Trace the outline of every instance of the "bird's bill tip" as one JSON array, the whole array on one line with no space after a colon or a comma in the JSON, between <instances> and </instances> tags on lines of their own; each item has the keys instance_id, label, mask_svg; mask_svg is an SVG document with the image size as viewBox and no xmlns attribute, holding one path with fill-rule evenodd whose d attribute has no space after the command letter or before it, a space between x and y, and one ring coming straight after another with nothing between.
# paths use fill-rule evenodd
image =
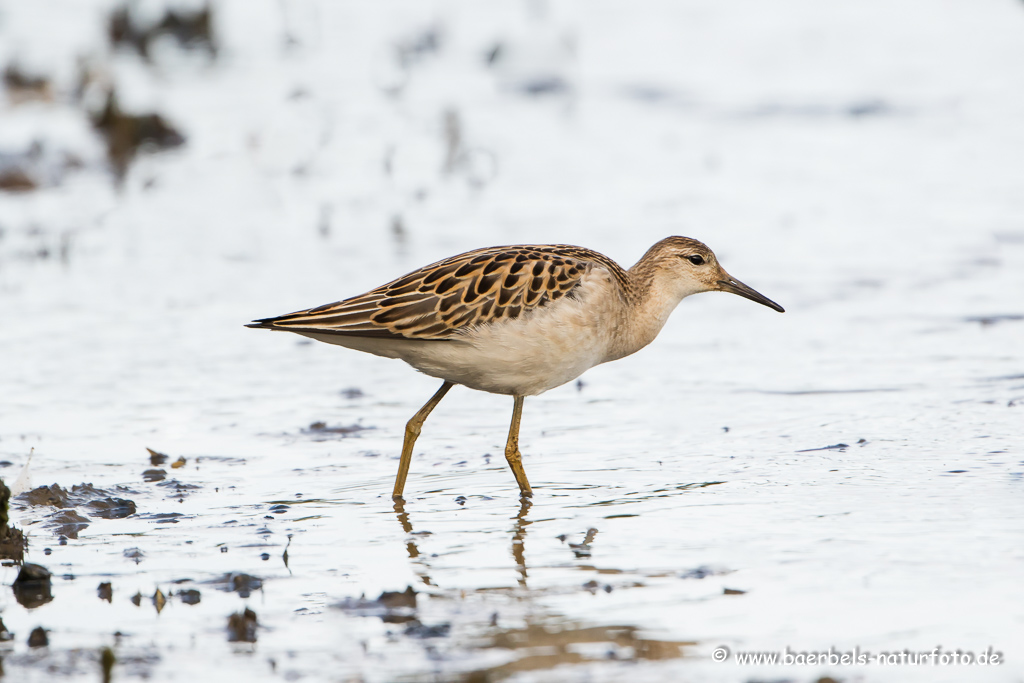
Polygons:
<instances>
[{"instance_id":1,"label":"bird's bill tip","mask_svg":"<svg viewBox=\"0 0 1024 683\"><path fill-rule=\"evenodd\" d=\"M747 285L729 276L728 279L720 280L718 282L720 290L735 294L766 306L780 312L786 312L782 306L763 295Z\"/></svg>"}]
</instances>

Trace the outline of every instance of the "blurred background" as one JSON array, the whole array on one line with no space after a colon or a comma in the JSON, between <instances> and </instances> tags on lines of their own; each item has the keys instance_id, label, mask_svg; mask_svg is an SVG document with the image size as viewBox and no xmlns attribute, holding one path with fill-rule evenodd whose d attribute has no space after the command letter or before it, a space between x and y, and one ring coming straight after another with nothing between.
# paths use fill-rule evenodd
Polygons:
<instances>
[{"instance_id":1,"label":"blurred background","mask_svg":"<svg viewBox=\"0 0 1024 683\"><path fill-rule=\"evenodd\" d=\"M67 521L67 508L20 498L13 518L29 532L29 558L54 572L53 600L27 606L8 592L0 613L13 638L0 655L17 680L96 679L102 646L117 652L116 676L205 680L228 664L251 680L775 680L783 670L714 663L711 649L973 647L1021 642L1021 501L1024 387L1024 7L1020 0L748 0L331 2L324 0L0 0L0 474L9 484L24 470L36 485L94 483L139 507L131 516ZM454 253L501 243L572 243L595 249L629 267L657 240L675 233L706 241L732 274L788 308L784 317L733 296L688 298L650 349L527 402L521 445L540 497L522 507L500 457L510 406L505 398L455 391L426 425L408 485L409 509L394 509L388 495L405 422L437 387L400 364L241 327L247 321L343 299ZM963 670L807 668L785 680L963 680ZM1019 680L1024 659L970 674L971 680ZM146 451L146 446L188 462L168 473ZM260 580L260 592L238 591L237 574ZM30 631L47 630L49 647L29 647ZM113 583L113 599L96 597L96 582ZM411 585L418 598L394 598Z\"/></svg>"}]
</instances>

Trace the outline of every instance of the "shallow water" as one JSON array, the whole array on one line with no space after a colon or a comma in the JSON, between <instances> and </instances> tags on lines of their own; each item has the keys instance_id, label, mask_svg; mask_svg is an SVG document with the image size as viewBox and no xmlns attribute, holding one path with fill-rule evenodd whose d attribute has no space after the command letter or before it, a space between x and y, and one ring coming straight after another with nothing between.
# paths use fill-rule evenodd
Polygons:
<instances>
[{"instance_id":1,"label":"shallow water","mask_svg":"<svg viewBox=\"0 0 1024 683\"><path fill-rule=\"evenodd\" d=\"M217 56L156 41L152 62L107 48L101 3L4 4L0 35L26 68L53 77L55 98L0 108L0 149L11 158L40 138L47 153L73 152L81 164L30 192L0 194L0 443L1 477L11 485L29 458L33 486L94 486L69 508L14 500L11 520L29 535L28 560L52 572L51 600L27 608L12 589L1 594L0 617L14 639L0 643L4 670L11 681L98 680L102 647L113 648L115 680L241 680L490 681L1017 680L1021 677L1024 448L1024 167L1020 164L1024 9L1010 3L871 2L829 7L797 0L771 6L738 1L715 3L482 8L461 2L356 8L323 3L217 3ZM652 346L526 403L520 442L535 498L523 504L502 456L512 400L455 388L431 416L418 443L403 506L389 498L405 423L439 384L394 362L241 326L249 320L336 300L453 253L493 243L581 243L630 264L655 240L676 232L707 241L731 273L787 307L784 316L734 296L706 295L687 299ZM157 111L185 135L184 147L138 155L119 189L73 90L75 57L87 53L133 112ZM744 651L933 651L1002 651L1001 666L753 665L735 661ZM47 628L48 646L29 647L29 633ZM63 41L30 41L42 31L58 31ZM4 565L0 578L10 586L20 569Z\"/></svg>"}]
</instances>

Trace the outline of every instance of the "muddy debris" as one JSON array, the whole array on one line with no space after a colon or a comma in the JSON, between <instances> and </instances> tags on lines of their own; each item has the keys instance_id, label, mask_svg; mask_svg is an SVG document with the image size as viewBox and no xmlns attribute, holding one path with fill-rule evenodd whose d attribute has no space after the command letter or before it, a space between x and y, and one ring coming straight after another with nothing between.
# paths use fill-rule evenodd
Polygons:
<instances>
[{"instance_id":1,"label":"muddy debris","mask_svg":"<svg viewBox=\"0 0 1024 683\"><path fill-rule=\"evenodd\" d=\"M316 421L310 424L308 428L302 430L302 434L312 435L315 441L321 441L333 436L344 438L357 435L364 431L374 429L374 427L366 427L360 424L329 426L324 421Z\"/></svg>"},{"instance_id":2,"label":"muddy debris","mask_svg":"<svg viewBox=\"0 0 1024 683\"><path fill-rule=\"evenodd\" d=\"M12 64L5 69L3 77L3 83L9 99L14 105L30 101L53 101L53 88L48 78L36 75L30 75L19 66Z\"/></svg>"},{"instance_id":3,"label":"muddy debris","mask_svg":"<svg viewBox=\"0 0 1024 683\"><path fill-rule=\"evenodd\" d=\"M166 497L181 500L188 496L187 492L200 489L201 485L184 483L176 479L160 481L157 485L158 486L173 490Z\"/></svg>"},{"instance_id":4,"label":"muddy debris","mask_svg":"<svg viewBox=\"0 0 1024 683\"><path fill-rule=\"evenodd\" d=\"M165 36L173 37L182 49L204 49L212 59L216 57L217 47L213 31L212 11L209 5L193 12L182 10L167 9L159 21L152 22L147 26L140 26L140 22L134 17L128 5L113 10L108 23L108 34L111 44L117 47L131 48L147 61L151 61L150 45L156 39Z\"/></svg>"},{"instance_id":5,"label":"muddy debris","mask_svg":"<svg viewBox=\"0 0 1024 683\"><path fill-rule=\"evenodd\" d=\"M136 514L136 506L133 500L109 497L104 498L91 501L86 505L91 515L104 519L122 519Z\"/></svg>"},{"instance_id":6,"label":"muddy debris","mask_svg":"<svg viewBox=\"0 0 1024 683\"><path fill-rule=\"evenodd\" d=\"M111 582L101 582L97 588L97 592L99 599L104 600L111 604L112 600L112 586Z\"/></svg>"},{"instance_id":7,"label":"muddy debris","mask_svg":"<svg viewBox=\"0 0 1024 683\"><path fill-rule=\"evenodd\" d=\"M182 589L175 593L176 597L183 603L189 605L196 605L201 603L201 591L194 589Z\"/></svg>"},{"instance_id":8,"label":"muddy debris","mask_svg":"<svg viewBox=\"0 0 1024 683\"><path fill-rule=\"evenodd\" d=\"M101 678L103 683L111 683L113 667L117 660L113 650L109 647L103 647L101 650L99 660L101 672Z\"/></svg>"},{"instance_id":9,"label":"muddy debris","mask_svg":"<svg viewBox=\"0 0 1024 683\"><path fill-rule=\"evenodd\" d=\"M0 169L0 191L13 192L29 192L37 189L38 183L34 180L23 170L19 168L9 168L5 169Z\"/></svg>"},{"instance_id":10,"label":"muddy debris","mask_svg":"<svg viewBox=\"0 0 1024 683\"><path fill-rule=\"evenodd\" d=\"M138 592L129 599L136 607L140 606L143 598L141 592Z\"/></svg>"},{"instance_id":11,"label":"muddy debris","mask_svg":"<svg viewBox=\"0 0 1024 683\"><path fill-rule=\"evenodd\" d=\"M166 470L160 469L147 469L142 474L143 480L146 482L154 482L163 481L166 477Z\"/></svg>"},{"instance_id":12,"label":"muddy debris","mask_svg":"<svg viewBox=\"0 0 1024 683\"><path fill-rule=\"evenodd\" d=\"M172 524L179 523L181 519L185 519L189 517L186 514L170 512L172 513L148 513L143 515L139 515L139 518L148 520L153 523L164 524Z\"/></svg>"},{"instance_id":13,"label":"muddy debris","mask_svg":"<svg viewBox=\"0 0 1024 683\"><path fill-rule=\"evenodd\" d=\"M1 618L0 621L0 642L8 642L14 639L15 635L7 629Z\"/></svg>"},{"instance_id":14,"label":"muddy debris","mask_svg":"<svg viewBox=\"0 0 1024 683\"><path fill-rule=\"evenodd\" d=\"M247 608L242 612L234 613L229 616L227 626L229 642L240 642L255 643L257 639L256 631L258 626L257 616L251 609Z\"/></svg>"},{"instance_id":15,"label":"muddy debris","mask_svg":"<svg viewBox=\"0 0 1024 683\"><path fill-rule=\"evenodd\" d=\"M416 608L417 604L416 592L411 586L407 586L406 590L402 592L390 592L386 591L382 592L377 601L388 609L401 608L401 607Z\"/></svg>"},{"instance_id":16,"label":"muddy debris","mask_svg":"<svg viewBox=\"0 0 1024 683\"><path fill-rule=\"evenodd\" d=\"M157 588L152 598L155 607L158 614L161 613L167 602L166 596L164 594L159 588Z\"/></svg>"},{"instance_id":17,"label":"muddy debris","mask_svg":"<svg viewBox=\"0 0 1024 683\"><path fill-rule=\"evenodd\" d=\"M569 625L553 628L528 622L525 627L500 631L493 635L490 646L507 650L524 655L499 666L474 672L472 680L487 681L505 680L513 675L537 669L547 670L559 664L579 664L599 658L606 659L620 659L628 661L673 659L685 656L685 649L696 644L690 641L670 641L650 640L640 637L641 630L633 625L582 627ZM539 650L546 652L541 658L532 655ZM601 645L600 650L592 649L593 645Z\"/></svg>"},{"instance_id":18,"label":"muddy debris","mask_svg":"<svg viewBox=\"0 0 1024 683\"><path fill-rule=\"evenodd\" d=\"M747 593L747 591L738 589L724 588L722 593L725 595L742 595Z\"/></svg>"},{"instance_id":19,"label":"muddy debris","mask_svg":"<svg viewBox=\"0 0 1024 683\"><path fill-rule=\"evenodd\" d=\"M105 107L92 117L93 127L106 139L108 159L118 182L122 182L132 161L140 151L160 151L182 146L185 142L184 136L159 115L154 113L138 115L127 114L121 110L115 94L112 90L108 95Z\"/></svg>"},{"instance_id":20,"label":"muddy debris","mask_svg":"<svg viewBox=\"0 0 1024 683\"><path fill-rule=\"evenodd\" d=\"M9 525L9 504L12 492L0 478L0 559L21 563L24 559L24 552L27 546L27 542L22 531Z\"/></svg>"},{"instance_id":21,"label":"muddy debris","mask_svg":"<svg viewBox=\"0 0 1024 683\"><path fill-rule=\"evenodd\" d=\"M45 647L49 645L47 630L41 627L37 627L32 630L27 641L28 646L31 648Z\"/></svg>"},{"instance_id":22,"label":"muddy debris","mask_svg":"<svg viewBox=\"0 0 1024 683\"><path fill-rule=\"evenodd\" d=\"M588 529L582 542L580 543L570 543L568 544L578 559L590 557L592 550L590 546L599 531L595 528Z\"/></svg>"},{"instance_id":23,"label":"muddy debris","mask_svg":"<svg viewBox=\"0 0 1024 683\"><path fill-rule=\"evenodd\" d=\"M703 565L681 572L678 576L682 579L695 579L700 580L708 577L724 575L732 573L732 570Z\"/></svg>"},{"instance_id":24,"label":"muddy debris","mask_svg":"<svg viewBox=\"0 0 1024 683\"><path fill-rule=\"evenodd\" d=\"M346 598L333 606L358 616L376 616L386 623L410 623L414 621L417 607L416 591L409 585L406 590L401 592L383 591L376 600L368 600L364 595L357 598Z\"/></svg>"},{"instance_id":25,"label":"muddy debris","mask_svg":"<svg viewBox=\"0 0 1024 683\"><path fill-rule=\"evenodd\" d=\"M66 489L57 484L39 487L15 497L19 503L30 506L50 506L59 510L46 518L45 526L50 529L57 535L77 540L79 533L89 526L91 518L79 513L76 507L84 508L91 515L105 519L118 519L132 516L136 511L135 503L131 500L110 495L110 491L95 487L91 484L85 483ZM114 492L130 492L125 487L116 487Z\"/></svg>"},{"instance_id":26,"label":"muddy debris","mask_svg":"<svg viewBox=\"0 0 1024 683\"><path fill-rule=\"evenodd\" d=\"M33 505L40 506L45 505L62 508L65 507L70 507L68 500L68 492L57 484L49 486L41 486L19 495L16 499L29 505Z\"/></svg>"},{"instance_id":27,"label":"muddy debris","mask_svg":"<svg viewBox=\"0 0 1024 683\"><path fill-rule=\"evenodd\" d=\"M414 619L407 623L403 633L409 637L422 639L446 637L450 635L451 627L451 623L443 623L429 626L421 623L418 620Z\"/></svg>"},{"instance_id":28,"label":"muddy debris","mask_svg":"<svg viewBox=\"0 0 1024 683\"><path fill-rule=\"evenodd\" d=\"M188 461L183 456L179 456L177 460L170 465L172 469L178 469L184 467Z\"/></svg>"},{"instance_id":29,"label":"muddy debris","mask_svg":"<svg viewBox=\"0 0 1024 683\"><path fill-rule=\"evenodd\" d=\"M18 575L11 586L18 603L27 608L34 608L53 601L51 574L44 566L31 563L24 563L21 568Z\"/></svg>"},{"instance_id":30,"label":"muddy debris","mask_svg":"<svg viewBox=\"0 0 1024 683\"><path fill-rule=\"evenodd\" d=\"M169 459L168 455L152 450L147 447L146 449L150 455L150 463L154 466L158 466L164 464Z\"/></svg>"},{"instance_id":31,"label":"muddy debris","mask_svg":"<svg viewBox=\"0 0 1024 683\"><path fill-rule=\"evenodd\" d=\"M246 598L250 597L251 593L262 589L262 580L258 577L243 573L228 573L221 577L208 582L218 585L220 589L229 592L237 592L240 597Z\"/></svg>"},{"instance_id":32,"label":"muddy debris","mask_svg":"<svg viewBox=\"0 0 1024 683\"><path fill-rule=\"evenodd\" d=\"M111 491L96 487L89 483L84 483L65 489L57 484L39 487L15 497L18 502L32 506L49 506L61 509L85 507L91 515L105 519L121 519L135 514L136 506L133 500L113 496L112 493L135 493L126 487L118 486Z\"/></svg>"},{"instance_id":33,"label":"muddy debris","mask_svg":"<svg viewBox=\"0 0 1024 683\"><path fill-rule=\"evenodd\" d=\"M142 471L142 481L146 481L150 482L157 481L162 481L167 478L167 470L152 469Z\"/></svg>"},{"instance_id":34,"label":"muddy debris","mask_svg":"<svg viewBox=\"0 0 1024 683\"><path fill-rule=\"evenodd\" d=\"M127 548L128 549L123 550L123 555L125 558L133 560L137 565L144 559L145 555L143 551L137 547Z\"/></svg>"}]
</instances>

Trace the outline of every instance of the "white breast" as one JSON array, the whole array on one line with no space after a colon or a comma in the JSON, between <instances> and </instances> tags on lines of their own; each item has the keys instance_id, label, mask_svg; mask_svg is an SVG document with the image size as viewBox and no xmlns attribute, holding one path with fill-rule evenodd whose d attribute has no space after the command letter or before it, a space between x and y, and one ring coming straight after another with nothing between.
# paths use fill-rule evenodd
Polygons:
<instances>
[{"instance_id":1,"label":"white breast","mask_svg":"<svg viewBox=\"0 0 1024 683\"><path fill-rule=\"evenodd\" d=\"M622 303L617 289L606 270L595 268L584 277L574 294L510 320L480 325L465 333L462 340L410 349L402 358L424 373L487 392L516 395L535 395L573 380L591 367L607 360L614 329L621 317Z\"/></svg>"}]
</instances>

